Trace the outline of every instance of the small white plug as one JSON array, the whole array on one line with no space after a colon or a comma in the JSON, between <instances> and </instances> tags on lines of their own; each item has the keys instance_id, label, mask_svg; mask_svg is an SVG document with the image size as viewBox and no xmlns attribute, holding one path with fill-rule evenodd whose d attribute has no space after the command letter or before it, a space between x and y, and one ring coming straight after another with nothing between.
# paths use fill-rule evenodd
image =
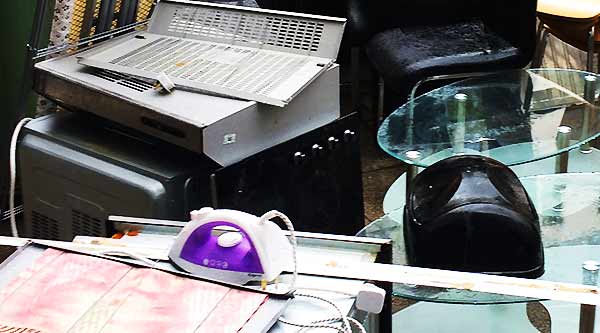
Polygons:
<instances>
[{"instance_id":1,"label":"small white plug","mask_svg":"<svg viewBox=\"0 0 600 333\"><path fill-rule=\"evenodd\" d=\"M157 80L158 82L160 87L164 92L168 94L172 92L175 88L175 85L171 79L163 72L162 72L158 75Z\"/></svg>"},{"instance_id":2,"label":"small white plug","mask_svg":"<svg viewBox=\"0 0 600 333\"><path fill-rule=\"evenodd\" d=\"M370 283L366 283L359 292L356 299L356 308L365 312L377 314L381 312L384 304L385 296L385 290L374 285Z\"/></svg>"}]
</instances>

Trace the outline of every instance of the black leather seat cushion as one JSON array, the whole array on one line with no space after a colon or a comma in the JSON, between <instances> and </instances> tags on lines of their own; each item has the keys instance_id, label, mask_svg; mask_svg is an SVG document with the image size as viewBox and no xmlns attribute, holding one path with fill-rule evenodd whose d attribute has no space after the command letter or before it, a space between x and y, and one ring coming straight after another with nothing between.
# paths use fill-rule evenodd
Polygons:
<instances>
[{"instance_id":1,"label":"black leather seat cushion","mask_svg":"<svg viewBox=\"0 0 600 333\"><path fill-rule=\"evenodd\" d=\"M524 67L528 61L528 56L523 54L515 47L492 32L485 30L484 25L480 20L466 22L450 23L442 25L418 27L406 27L387 30L376 34L368 43L366 48L368 56L378 71L383 77L387 88L404 94L421 79L436 75L500 70L510 68Z\"/></svg>"}]
</instances>

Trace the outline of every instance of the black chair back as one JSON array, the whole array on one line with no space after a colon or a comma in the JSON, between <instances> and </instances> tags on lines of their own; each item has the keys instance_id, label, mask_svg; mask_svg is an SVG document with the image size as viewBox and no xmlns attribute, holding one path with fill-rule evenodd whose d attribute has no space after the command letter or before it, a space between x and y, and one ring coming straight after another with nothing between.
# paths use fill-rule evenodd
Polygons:
<instances>
[{"instance_id":1,"label":"black chair back","mask_svg":"<svg viewBox=\"0 0 600 333\"><path fill-rule=\"evenodd\" d=\"M347 34L353 34L350 38L356 46L362 44L376 33L390 29L396 28L420 26L432 26L464 21L481 20L490 29L518 48L523 48L532 53L535 46L535 23L537 0L399 0L395 1L387 0L347 0L348 20Z\"/></svg>"},{"instance_id":2,"label":"black chair back","mask_svg":"<svg viewBox=\"0 0 600 333\"><path fill-rule=\"evenodd\" d=\"M486 27L497 34L520 50L526 59L532 59L536 45L536 28L537 0L495 0L485 2L484 11L482 17Z\"/></svg>"}]
</instances>

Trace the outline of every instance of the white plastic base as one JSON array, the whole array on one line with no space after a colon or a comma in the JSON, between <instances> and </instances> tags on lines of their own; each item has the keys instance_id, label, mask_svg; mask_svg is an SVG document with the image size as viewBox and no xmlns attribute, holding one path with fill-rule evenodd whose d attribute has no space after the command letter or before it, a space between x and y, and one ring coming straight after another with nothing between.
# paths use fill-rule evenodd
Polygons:
<instances>
[{"instance_id":1,"label":"white plastic base","mask_svg":"<svg viewBox=\"0 0 600 333\"><path fill-rule=\"evenodd\" d=\"M365 312L370 313L377 314L381 312L384 304L385 298L385 290L374 285L370 283L365 283L363 287L359 292L356 299L356 308Z\"/></svg>"}]
</instances>

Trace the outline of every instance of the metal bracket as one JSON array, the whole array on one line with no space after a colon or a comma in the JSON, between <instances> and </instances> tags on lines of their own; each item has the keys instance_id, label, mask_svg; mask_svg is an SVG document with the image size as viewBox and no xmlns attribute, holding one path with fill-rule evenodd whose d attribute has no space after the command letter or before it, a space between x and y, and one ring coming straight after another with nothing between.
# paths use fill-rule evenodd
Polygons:
<instances>
[{"instance_id":1,"label":"metal bracket","mask_svg":"<svg viewBox=\"0 0 600 333\"><path fill-rule=\"evenodd\" d=\"M52 46L45 48L37 50L37 51L33 58L34 60L38 60L45 57L59 53L66 50L71 49L78 48L83 46L87 46L91 43L105 41L115 37L121 34L132 31L139 27L146 26L149 22L149 20L142 20L144 21L137 22L123 26L122 27L107 31L85 38L80 39L78 43L67 43L59 45Z\"/></svg>"}]
</instances>

